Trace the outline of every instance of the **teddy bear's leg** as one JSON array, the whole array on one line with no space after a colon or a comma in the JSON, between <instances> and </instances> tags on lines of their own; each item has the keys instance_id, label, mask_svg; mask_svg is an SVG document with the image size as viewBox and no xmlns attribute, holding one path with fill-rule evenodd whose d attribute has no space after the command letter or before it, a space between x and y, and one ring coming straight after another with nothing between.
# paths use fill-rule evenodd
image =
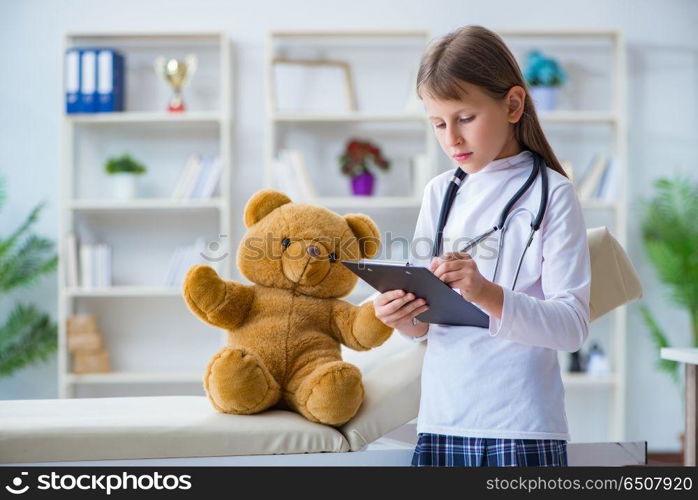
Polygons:
<instances>
[{"instance_id":1,"label":"teddy bear's leg","mask_svg":"<svg viewBox=\"0 0 698 500\"><path fill-rule=\"evenodd\" d=\"M353 365L343 361L334 360L319 365L305 375L300 373L289 381L288 385L290 390L287 394L287 400L297 411L312 421L335 426L342 425L351 419L357 412L363 400L364 390L359 369Z\"/></svg>"},{"instance_id":2,"label":"teddy bear's leg","mask_svg":"<svg viewBox=\"0 0 698 500\"><path fill-rule=\"evenodd\" d=\"M231 346L221 349L209 362L204 379L204 385L208 398L216 409L224 413L245 414L253 414L267 409L277 402L281 394L279 385L257 355L247 348L240 346Z\"/></svg>"}]
</instances>

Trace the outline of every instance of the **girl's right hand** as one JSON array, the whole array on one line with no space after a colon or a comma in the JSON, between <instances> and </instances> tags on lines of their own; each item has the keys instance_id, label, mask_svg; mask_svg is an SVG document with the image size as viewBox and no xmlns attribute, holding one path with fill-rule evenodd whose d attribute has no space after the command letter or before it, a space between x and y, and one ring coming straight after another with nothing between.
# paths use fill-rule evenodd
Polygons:
<instances>
[{"instance_id":1,"label":"girl's right hand","mask_svg":"<svg viewBox=\"0 0 698 500\"><path fill-rule=\"evenodd\" d=\"M412 318L420 314L429 308L424 299L417 299L414 294L405 292L404 290L390 290L377 296L373 301L375 316L386 325L395 329L400 329L404 325L412 326Z\"/></svg>"}]
</instances>

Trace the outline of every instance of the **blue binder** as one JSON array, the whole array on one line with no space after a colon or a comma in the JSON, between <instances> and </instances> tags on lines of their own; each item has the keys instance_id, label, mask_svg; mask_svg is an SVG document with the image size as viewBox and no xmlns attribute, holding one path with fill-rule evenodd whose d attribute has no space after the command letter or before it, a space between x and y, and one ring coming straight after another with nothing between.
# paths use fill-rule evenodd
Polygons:
<instances>
[{"instance_id":1,"label":"blue binder","mask_svg":"<svg viewBox=\"0 0 698 500\"><path fill-rule=\"evenodd\" d=\"M112 112L124 110L124 57L118 52L112 49L105 48L97 50L97 88L96 111L101 112Z\"/></svg>"},{"instance_id":2,"label":"blue binder","mask_svg":"<svg viewBox=\"0 0 698 500\"><path fill-rule=\"evenodd\" d=\"M65 89L66 113L71 114L80 112L80 79L81 57L81 50L74 48L66 50L64 75L65 77L64 85Z\"/></svg>"},{"instance_id":3,"label":"blue binder","mask_svg":"<svg viewBox=\"0 0 698 500\"><path fill-rule=\"evenodd\" d=\"M97 51L93 49L82 49L80 59L80 80L79 109L81 113L94 113L97 109L97 60L96 62Z\"/></svg>"}]
</instances>

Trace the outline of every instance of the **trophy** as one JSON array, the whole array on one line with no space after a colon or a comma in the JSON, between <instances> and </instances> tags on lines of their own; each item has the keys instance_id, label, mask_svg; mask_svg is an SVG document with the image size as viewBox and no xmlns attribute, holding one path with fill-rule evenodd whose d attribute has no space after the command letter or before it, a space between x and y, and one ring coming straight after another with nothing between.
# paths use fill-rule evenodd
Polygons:
<instances>
[{"instance_id":1,"label":"trophy","mask_svg":"<svg viewBox=\"0 0 698 500\"><path fill-rule=\"evenodd\" d=\"M173 112L183 112L185 108L182 96L182 89L195 73L197 66L197 57L193 54L189 54L182 60L172 58L168 59L162 56L157 57L154 64L156 73L164 78L174 89L174 94L169 103L168 111Z\"/></svg>"}]
</instances>

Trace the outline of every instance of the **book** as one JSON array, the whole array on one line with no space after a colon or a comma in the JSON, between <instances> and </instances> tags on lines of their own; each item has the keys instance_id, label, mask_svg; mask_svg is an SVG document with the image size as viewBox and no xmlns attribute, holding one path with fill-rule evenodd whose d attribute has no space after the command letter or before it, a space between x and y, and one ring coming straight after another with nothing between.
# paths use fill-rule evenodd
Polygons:
<instances>
[{"instance_id":1,"label":"book","mask_svg":"<svg viewBox=\"0 0 698 500\"><path fill-rule=\"evenodd\" d=\"M80 76L79 109L81 113L94 113L97 109L97 72L96 51L93 49L85 49L81 51Z\"/></svg>"},{"instance_id":2,"label":"book","mask_svg":"<svg viewBox=\"0 0 698 500\"><path fill-rule=\"evenodd\" d=\"M81 286L84 288L92 288L95 286L94 281L94 254L92 245L82 244L81 243L79 251Z\"/></svg>"},{"instance_id":3,"label":"book","mask_svg":"<svg viewBox=\"0 0 698 500\"><path fill-rule=\"evenodd\" d=\"M215 156L212 160L211 165L202 188L198 194L200 198L209 198L213 197L220 180L222 172L222 164L219 157Z\"/></svg>"},{"instance_id":4,"label":"book","mask_svg":"<svg viewBox=\"0 0 698 500\"><path fill-rule=\"evenodd\" d=\"M81 62L81 53L79 49L75 48L71 48L66 51L64 65L64 79L66 109L66 113L71 114L80 112L80 84Z\"/></svg>"},{"instance_id":5,"label":"book","mask_svg":"<svg viewBox=\"0 0 698 500\"><path fill-rule=\"evenodd\" d=\"M594 158L591 164L580 181L578 188L578 192L580 201L588 200L592 198L597 188L607 162L607 157L601 153L597 153Z\"/></svg>"},{"instance_id":6,"label":"book","mask_svg":"<svg viewBox=\"0 0 698 500\"><path fill-rule=\"evenodd\" d=\"M112 49L99 49L97 52L97 96L96 111L101 112L108 112L123 111L124 107L124 58L120 53Z\"/></svg>"},{"instance_id":7,"label":"book","mask_svg":"<svg viewBox=\"0 0 698 500\"><path fill-rule=\"evenodd\" d=\"M186 164L181 172L176 185L172 193L172 198L176 199L180 199L184 198L189 189L189 184L193 182L193 177L198 169L200 161L199 155L193 154L188 157Z\"/></svg>"},{"instance_id":8,"label":"book","mask_svg":"<svg viewBox=\"0 0 698 500\"><path fill-rule=\"evenodd\" d=\"M594 196L602 201L611 203L615 202L617 194L617 177L619 166L619 157L613 156L607 165L601 180L599 184L599 188Z\"/></svg>"},{"instance_id":9,"label":"book","mask_svg":"<svg viewBox=\"0 0 698 500\"><path fill-rule=\"evenodd\" d=\"M78 260L78 245L76 235L71 231L66 238L66 262L64 267L65 273L65 282L67 287L79 287Z\"/></svg>"}]
</instances>

